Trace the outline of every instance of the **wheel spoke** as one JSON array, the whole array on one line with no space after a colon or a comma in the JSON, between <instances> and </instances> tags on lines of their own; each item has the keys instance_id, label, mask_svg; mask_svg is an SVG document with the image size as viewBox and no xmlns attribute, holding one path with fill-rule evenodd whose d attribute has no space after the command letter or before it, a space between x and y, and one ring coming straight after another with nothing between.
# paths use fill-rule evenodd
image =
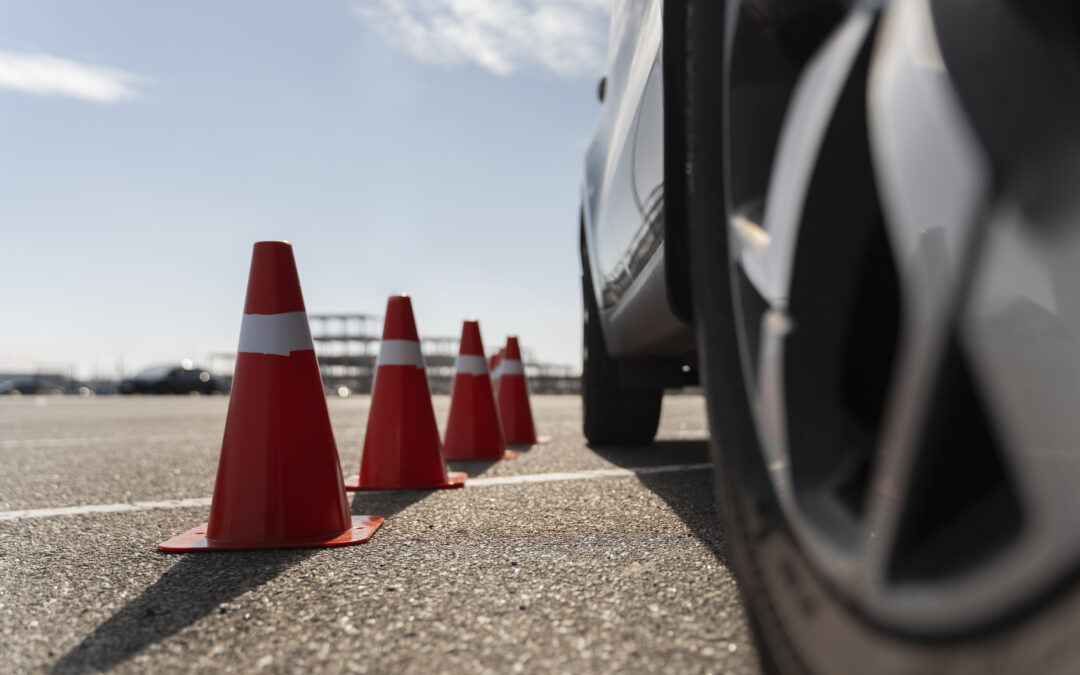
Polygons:
<instances>
[{"instance_id":1,"label":"wheel spoke","mask_svg":"<svg viewBox=\"0 0 1080 675\"><path fill-rule=\"evenodd\" d=\"M843 577L851 561L846 549L855 538L839 541L817 537L821 519L836 511L823 503L847 471L858 470L850 446L858 432L852 433L852 425L834 413L843 394L836 385L852 291L865 268L865 256L873 247L875 224L880 229L865 133L865 80L874 12L860 8L837 19L836 26L800 71L783 116L763 200L751 189L756 181L740 177L733 201L744 205L732 213L730 228L740 293L736 300L743 326L744 368L761 448L777 498L800 540L829 573ZM747 85L736 97L754 111L774 105L780 97L772 89ZM758 152L773 155L767 137L745 111L731 116L750 126L730 129L739 139L756 138ZM735 147L734 155L745 160L738 167L753 172L754 153ZM843 175L854 167L862 168L854 181ZM829 531L854 531L850 524ZM831 415L829 423L814 422Z\"/></svg>"},{"instance_id":2,"label":"wheel spoke","mask_svg":"<svg viewBox=\"0 0 1080 675\"><path fill-rule=\"evenodd\" d=\"M775 156L763 200L745 187L749 181L743 180L743 190L737 190L746 206L733 212L729 225L734 260L744 276L746 287L737 302L742 319L744 345L750 361L745 363L745 375L767 449L768 464L785 468L774 473L779 491L788 490L784 432L783 339L772 327L791 324L786 312L800 226L821 150L834 120L836 109L852 76L852 69L868 37L873 15L861 11L850 14L825 42L818 54L807 64L794 87L776 142ZM749 113L735 113L732 118L743 122L743 126L729 130L742 142L756 136L751 148L735 152L741 157L771 154L770 136L751 123ZM746 107L755 110L776 105L783 96L769 88L741 92Z\"/></svg>"},{"instance_id":3,"label":"wheel spoke","mask_svg":"<svg viewBox=\"0 0 1080 675\"><path fill-rule=\"evenodd\" d=\"M871 149L889 237L895 252L903 302L904 327L896 373L891 390L878 455L873 467L870 501L866 517L862 570L867 593L879 594L897 538L904 503L913 487L910 481L924 435L932 393L937 385L946 350L955 335L957 311L965 296L979 245L980 224L985 222L989 185L986 164L967 125L939 55L926 2L895 2L885 17L878 39L868 98Z\"/></svg>"},{"instance_id":4,"label":"wheel spoke","mask_svg":"<svg viewBox=\"0 0 1080 675\"><path fill-rule=\"evenodd\" d=\"M796 88L786 115L773 163L773 171L765 200L764 222L758 227L748 213L742 211L735 214L731 224L736 257L752 284L774 309L784 309L788 295L802 213L821 148L836 107L874 19L869 12L858 11L852 13L834 33L816 58L808 64Z\"/></svg>"}]
</instances>

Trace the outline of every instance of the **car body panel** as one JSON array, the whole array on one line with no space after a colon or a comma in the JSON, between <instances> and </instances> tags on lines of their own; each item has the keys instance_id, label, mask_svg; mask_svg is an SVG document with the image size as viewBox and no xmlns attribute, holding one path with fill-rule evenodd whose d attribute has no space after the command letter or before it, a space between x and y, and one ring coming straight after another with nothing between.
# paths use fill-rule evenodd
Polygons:
<instances>
[{"instance_id":1,"label":"car body panel","mask_svg":"<svg viewBox=\"0 0 1080 675\"><path fill-rule=\"evenodd\" d=\"M661 0L621 0L613 6L605 98L601 118L587 154L582 199L582 228L602 327L609 353L616 358L641 358L676 355L694 349L692 331L675 316L668 302L664 254L663 136L664 132Z\"/></svg>"}]
</instances>

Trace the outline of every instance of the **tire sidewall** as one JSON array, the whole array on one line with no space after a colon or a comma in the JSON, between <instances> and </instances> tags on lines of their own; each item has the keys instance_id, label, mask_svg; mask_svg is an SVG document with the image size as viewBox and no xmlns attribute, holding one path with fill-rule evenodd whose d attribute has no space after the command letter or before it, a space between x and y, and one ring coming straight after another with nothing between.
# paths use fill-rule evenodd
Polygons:
<instances>
[{"instance_id":1,"label":"tire sidewall","mask_svg":"<svg viewBox=\"0 0 1080 675\"><path fill-rule=\"evenodd\" d=\"M875 625L843 602L842 589L829 588L809 565L780 512L759 445L741 365L737 331L724 190L722 126L713 122L724 119L722 68L724 3L714 0L689 0L687 16L687 201L693 296L702 383L706 391L718 504L728 543L726 556L739 581L766 672L793 673L963 673L998 672L1037 673L1075 672L1080 650L1073 635L1080 622L1080 598L1074 583L1054 600L981 634L932 643L905 638Z\"/></svg>"}]
</instances>

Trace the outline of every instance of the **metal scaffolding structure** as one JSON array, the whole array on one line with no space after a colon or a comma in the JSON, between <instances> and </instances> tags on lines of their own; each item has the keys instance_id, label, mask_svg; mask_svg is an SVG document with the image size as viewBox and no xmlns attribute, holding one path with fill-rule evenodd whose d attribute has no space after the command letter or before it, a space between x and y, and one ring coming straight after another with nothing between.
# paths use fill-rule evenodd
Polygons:
<instances>
[{"instance_id":1,"label":"metal scaffolding structure","mask_svg":"<svg viewBox=\"0 0 1080 675\"><path fill-rule=\"evenodd\" d=\"M382 316L358 313L325 313L308 315L313 340L324 386L328 392L369 393L371 389L382 328ZM459 341L457 337L439 336L422 336L420 340L430 386L433 393L448 393L452 382ZM525 349L523 355L527 375L533 393L578 393L580 389L579 374L570 366L537 363L531 350ZM235 359L235 353L215 353L209 355L209 368L220 381L230 385Z\"/></svg>"}]
</instances>

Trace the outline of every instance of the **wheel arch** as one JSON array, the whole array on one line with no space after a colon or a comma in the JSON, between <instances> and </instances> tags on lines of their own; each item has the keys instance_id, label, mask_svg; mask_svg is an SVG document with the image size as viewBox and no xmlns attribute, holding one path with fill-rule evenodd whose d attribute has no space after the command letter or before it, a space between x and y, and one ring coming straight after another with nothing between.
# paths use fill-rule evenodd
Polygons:
<instances>
[{"instance_id":1,"label":"wheel arch","mask_svg":"<svg viewBox=\"0 0 1080 675\"><path fill-rule=\"evenodd\" d=\"M688 187L686 171L686 95L687 44L686 37L690 20L687 0L663 0L662 70L664 109L664 222L666 291L668 303L677 318L688 325L693 325L693 305L690 268L689 235L687 220L687 203Z\"/></svg>"}]
</instances>

